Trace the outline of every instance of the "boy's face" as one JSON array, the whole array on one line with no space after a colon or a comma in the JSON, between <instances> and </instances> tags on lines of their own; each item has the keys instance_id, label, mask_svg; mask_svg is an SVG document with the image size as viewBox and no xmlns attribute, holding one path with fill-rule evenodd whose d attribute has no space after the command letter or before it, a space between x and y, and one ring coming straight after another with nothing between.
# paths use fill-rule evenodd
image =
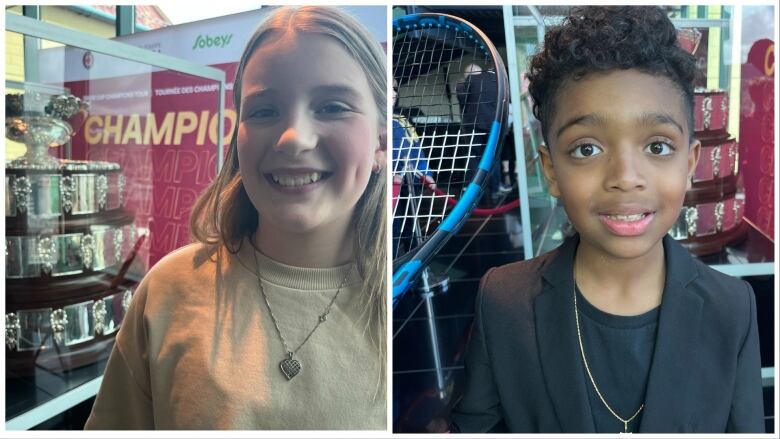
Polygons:
<instances>
[{"instance_id":1,"label":"boy's face","mask_svg":"<svg viewBox=\"0 0 780 439\"><path fill-rule=\"evenodd\" d=\"M590 246L606 256L629 259L644 255L657 246L677 219L699 155L700 145L697 140L689 146L689 134L681 92L670 80L633 70L617 70L604 73L590 74L578 81L569 80L559 91L555 103L556 111L548 132L549 149L540 148L544 172L553 196L560 198L570 220L581 236L581 243Z\"/></svg>"}]
</instances>

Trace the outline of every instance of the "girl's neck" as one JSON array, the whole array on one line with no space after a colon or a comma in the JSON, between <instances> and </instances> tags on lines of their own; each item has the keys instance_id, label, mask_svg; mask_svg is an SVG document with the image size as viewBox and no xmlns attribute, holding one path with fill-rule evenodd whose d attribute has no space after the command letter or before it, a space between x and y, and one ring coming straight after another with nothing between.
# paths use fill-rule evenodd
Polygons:
<instances>
[{"instance_id":1,"label":"girl's neck","mask_svg":"<svg viewBox=\"0 0 780 439\"><path fill-rule=\"evenodd\" d=\"M636 315L650 310L660 305L664 287L666 270L663 244L661 240L650 251L640 257L629 259L611 257L591 246L581 240L576 253L574 265L574 274L577 285L582 293L591 304L603 311L618 315Z\"/></svg>"},{"instance_id":2,"label":"girl's neck","mask_svg":"<svg viewBox=\"0 0 780 439\"><path fill-rule=\"evenodd\" d=\"M338 226L325 226L317 230L306 233L293 233L267 226L259 226L253 237L255 247L265 255L278 262L291 266L315 268L325 268L334 267L345 264L351 261L353 257L353 240L348 227Z\"/></svg>"}]
</instances>

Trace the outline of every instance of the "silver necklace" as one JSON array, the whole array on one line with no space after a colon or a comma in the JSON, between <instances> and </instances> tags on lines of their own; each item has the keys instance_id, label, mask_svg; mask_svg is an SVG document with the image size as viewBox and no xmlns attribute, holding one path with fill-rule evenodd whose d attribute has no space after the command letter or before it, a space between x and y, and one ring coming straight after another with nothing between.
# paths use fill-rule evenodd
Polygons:
<instances>
[{"instance_id":1,"label":"silver necklace","mask_svg":"<svg viewBox=\"0 0 780 439\"><path fill-rule=\"evenodd\" d=\"M258 271L257 276L259 287L261 293L279 338L287 354L287 358L283 359L280 363L280 367L282 372L289 382L302 371L302 363L298 360L294 358L295 354L304 346L321 324L327 321L327 317L340 292L352 270L351 268L346 274L332 299L322 314L319 315L318 320L316 324L302 342L293 351L289 348L287 342L283 336L266 294L263 287L262 279L259 274L260 271L257 256L257 250L254 249L253 254L255 261L255 266Z\"/></svg>"}]
</instances>

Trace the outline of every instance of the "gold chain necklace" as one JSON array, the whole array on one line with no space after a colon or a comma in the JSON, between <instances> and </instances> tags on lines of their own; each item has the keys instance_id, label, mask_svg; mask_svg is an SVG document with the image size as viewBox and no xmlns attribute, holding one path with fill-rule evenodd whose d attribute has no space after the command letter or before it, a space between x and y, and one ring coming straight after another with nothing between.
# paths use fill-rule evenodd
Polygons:
<instances>
[{"instance_id":1,"label":"gold chain necklace","mask_svg":"<svg viewBox=\"0 0 780 439\"><path fill-rule=\"evenodd\" d=\"M282 372L288 381L293 379L302 369L302 363L293 356L304 346L321 324L325 322L330 311L346 281L352 271L352 266L347 272L342 280L340 285L329 303L323 313L319 315L318 321L302 342L293 351L289 348L285 339L282 334L276 318L263 288L262 279L259 274L259 265L257 257L257 249L254 249L253 253L255 261L255 266L258 271L256 276L258 280L259 288L279 338L287 354L287 358L283 359L280 363L280 367Z\"/></svg>"},{"instance_id":2,"label":"gold chain necklace","mask_svg":"<svg viewBox=\"0 0 780 439\"><path fill-rule=\"evenodd\" d=\"M576 285L576 279L575 277L573 290L574 296L575 319L579 344L582 359L587 373L594 389L604 405L612 415L623 423L624 423L624 433L632 433L628 431L628 424L635 419L638 414L643 410L644 403L640 405L639 409L628 419L624 419L617 414L609 405L601 393L590 370L585 354L581 333L579 321L579 314L577 302Z\"/></svg>"}]
</instances>

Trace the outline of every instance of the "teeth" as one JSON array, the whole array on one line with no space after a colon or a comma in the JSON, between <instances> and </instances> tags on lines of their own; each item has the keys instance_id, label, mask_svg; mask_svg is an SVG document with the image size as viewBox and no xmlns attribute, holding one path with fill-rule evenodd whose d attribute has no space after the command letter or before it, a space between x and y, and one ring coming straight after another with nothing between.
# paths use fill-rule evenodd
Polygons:
<instances>
[{"instance_id":1,"label":"teeth","mask_svg":"<svg viewBox=\"0 0 780 439\"><path fill-rule=\"evenodd\" d=\"M641 213L643 214L625 215L607 215L610 219L614 220L631 222L633 221L637 221L642 219L648 214L644 213Z\"/></svg>"},{"instance_id":2,"label":"teeth","mask_svg":"<svg viewBox=\"0 0 780 439\"><path fill-rule=\"evenodd\" d=\"M297 176L283 175L271 174L272 180L281 186L288 187L294 187L306 185L314 183L322 179L322 174L319 172L313 172L306 175L295 175Z\"/></svg>"}]
</instances>

